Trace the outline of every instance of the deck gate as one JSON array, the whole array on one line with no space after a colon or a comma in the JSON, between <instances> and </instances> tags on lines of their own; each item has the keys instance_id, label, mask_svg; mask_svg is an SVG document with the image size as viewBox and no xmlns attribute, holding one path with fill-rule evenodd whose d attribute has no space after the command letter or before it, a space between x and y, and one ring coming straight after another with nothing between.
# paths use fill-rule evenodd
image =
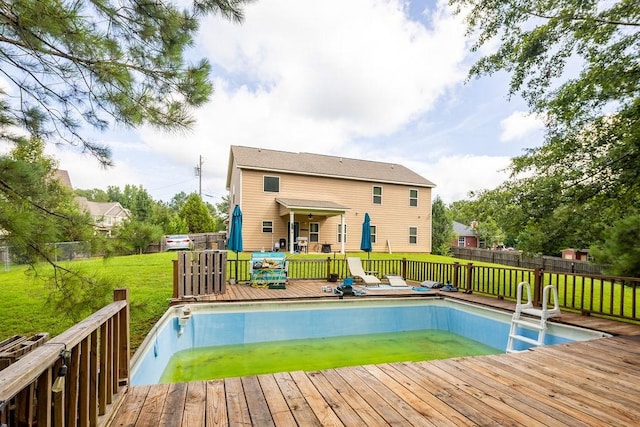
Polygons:
<instances>
[{"instance_id":1,"label":"deck gate","mask_svg":"<svg viewBox=\"0 0 640 427\"><path fill-rule=\"evenodd\" d=\"M184 251L178 252L178 258L174 263L174 298L180 298L194 296L225 293L226 289L226 274L227 252L218 250L208 250L206 251Z\"/></svg>"}]
</instances>

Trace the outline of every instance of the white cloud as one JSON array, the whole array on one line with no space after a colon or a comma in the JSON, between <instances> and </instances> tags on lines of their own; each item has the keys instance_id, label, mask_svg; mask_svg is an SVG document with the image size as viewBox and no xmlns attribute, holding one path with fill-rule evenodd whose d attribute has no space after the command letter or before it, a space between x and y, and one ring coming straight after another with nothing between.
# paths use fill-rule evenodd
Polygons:
<instances>
[{"instance_id":1,"label":"white cloud","mask_svg":"<svg viewBox=\"0 0 640 427\"><path fill-rule=\"evenodd\" d=\"M541 117L538 115L520 111L516 111L500 122L501 129L500 142L508 142L522 139L530 135L539 131L544 128L544 123Z\"/></svg>"},{"instance_id":2,"label":"white cloud","mask_svg":"<svg viewBox=\"0 0 640 427\"><path fill-rule=\"evenodd\" d=\"M415 165L414 170L434 182L437 186L432 193L438 196L447 204L459 200L467 199L469 192L496 188L508 178L508 174L505 170L511 160L507 157L455 155L441 158L433 165L425 166Z\"/></svg>"},{"instance_id":3,"label":"white cloud","mask_svg":"<svg viewBox=\"0 0 640 427\"><path fill-rule=\"evenodd\" d=\"M496 119L505 115L502 110L492 108L491 114L482 114L472 119L473 109L453 107L480 105L485 98L482 90L461 90L467 72L469 40L465 39L461 18L449 16L445 0L441 0L418 17L408 17L406 2L387 0L313 1L262 0L246 6L246 21L239 26L217 18L207 18L201 25L202 30L195 50L209 58L213 69L215 92L210 102L196 112L197 123L190 132L175 134L144 128L131 137L139 144L136 148L125 144L112 145L116 167L103 174L94 161L66 153L63 162L77 188L104 188L108 185L142 184L156 198L167 200L180 191L198 191L198 180L192 172L201 154L203 159L202 193L221 197L224 193L230 145L255 146L296 152L302 151L400 163L436 183L436 192L448 203L465 197L468 191L495 187L507 176L497 171L508 165L508 158L467 154L494 148L498 139ZM507 138L514 138L513 127L519 128L515 115L504 121ZM478 93L477 99L464 99L467 93ZM478 117L490 123L476 124ZM482 82L475 80L476 89Z\"/></svg>"}]
</instances>

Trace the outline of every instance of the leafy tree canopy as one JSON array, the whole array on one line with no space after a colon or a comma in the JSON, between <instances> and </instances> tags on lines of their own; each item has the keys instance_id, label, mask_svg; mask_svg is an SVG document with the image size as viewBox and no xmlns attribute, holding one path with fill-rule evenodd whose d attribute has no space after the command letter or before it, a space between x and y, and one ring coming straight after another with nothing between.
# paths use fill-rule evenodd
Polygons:
<instances>
[{"instance_id":1,"label":"leafy tree canopy","mask_svg":"<svg viewBox=\"0 0 640 427\"><path fill-rule=\"evenodd\" d=\"M473 50L478 51L484 45L499 40L499 48L493 53L483 57L472 67L470 75L477 77L503 70L511 74L509 93L522 95L533 111L545 119L547 129L544 143L513 159L511 165L511 180L495 192L481 195L482 201L503 199L505 211L512 211L505 228L518 229L518 247L531 252L556 253L566 246L583 247L604 240L604 230L618 219L635 214L640 206L638 174L640 163L640 2L629 0L600 1L592 0L561 0L553 2L538 0L517 0L506 2L495 0L449 0L466 14L469 33L478 36Z\"/></svg>"},{"instance_id":2,"label":"leafy tree canopy","mask_svg":"<svg viewBox=\"0 0 640 427\"><path fill-rule=\"evenodd\" d=\"M12 1L2 0L0 6L0 74L10 86L5 93L0 93L0 122L14 124L37 137L80 146L106 164L110 163L110 149L91 141L82 133L83 126L103 130L115 123L133 127L145 124L172 129L192 125L191 109L205 103L212 92L212 86L208 79L211 65L204 59L190 61L184 56L198 29L198 19L210 12L238 22L243 18L242 7L248 0L195 0L188 9L169 1L105 0L91 1L29 0ZM16 138L8 132L2 138Z\"/></svg>"},{"instance_id":3,"label":"leafy tree canopy","mask_svg":"<svg viewBox=\"0 0 640 427\"><path fill-rule=\"evenodd\" d=\"M188 231L192 233L201 233L214 231L215 223L206 205L202 201L199 195L194 193L189 196L180 210L179 216L185 221L188 227Z\"/></svg>"},{"instance_id":4,"label":"leafy tree canopy","mask_svg":"<svg viewBox=\"0 0 640 427\"><path fill-rule=\"evenodd\" d=\"M440 197L437 195L432 204L432 253L439 255L446 255L450 254L450 248L454 238L452 214Z\"/></svg>"}]
</instances>

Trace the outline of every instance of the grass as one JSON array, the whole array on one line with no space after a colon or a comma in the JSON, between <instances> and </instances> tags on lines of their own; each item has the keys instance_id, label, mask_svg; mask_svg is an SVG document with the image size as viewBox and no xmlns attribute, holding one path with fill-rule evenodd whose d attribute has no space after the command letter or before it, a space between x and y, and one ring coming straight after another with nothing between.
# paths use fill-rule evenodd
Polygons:
<instances>
[{"instance_id":1,"label":"grass","mask_svg":"<svg viewBox=\"0 0 640 427\"><path fill-rule=\"evenodd\" d=\"M131 349L136 349L152 327L168 308L168 301L172 296L173 283L172 264L177 257L176 253L164 253L115 257L107 259L95 259L74 261L72 265L90 275L97 275L109 278L116 288L129 288L131 318ZM49 300L50 288L25 266L12 265L8 271L0 271L0 311L0 340L16 335L28 336L41 332L48 332L52 338L74 325L74 321L58 311ZM435 262L454 262L453 258L425 254L403 253L394 254L380 253L371 253L371 259L403 258ZM289 256L295 258L326 259L327 254L297 254ZM51 271L49 265L39 265L36 270L42 275ZM239 253L239 260L250 260L250 253ZM367 258L365 253L360 252L347 255ZM229 257L235 258L235 254L230 253Z\"/></svg>"}]
</instances>

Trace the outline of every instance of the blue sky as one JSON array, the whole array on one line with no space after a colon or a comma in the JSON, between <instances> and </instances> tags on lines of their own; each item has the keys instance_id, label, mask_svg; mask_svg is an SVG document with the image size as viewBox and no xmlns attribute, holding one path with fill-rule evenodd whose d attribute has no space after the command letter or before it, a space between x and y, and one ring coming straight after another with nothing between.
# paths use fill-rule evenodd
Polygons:
<instances>
[{"instance_id":1,"label":"blue sky","mask_svg":"<svg viewBox=\"0 0 640 427\"><path fill-rule=\"evenodd\" d=\"M495 187L507 177L503 171L511 157L522 154L524 148L542 144L542 122L527 114L527 106L518 98L507 100L508 76L503 74L466 81L468 69L476 57L470 55L470 43L460 17L451 16L445 1L305 0L261 0L246 7L246 20L241 26L210 16L203 23L193 54L207 57L212 64L215 93L208 104L194 113L198 122L190 132L164 133L147 127L135 130L113 129L95 138L112 147L115 167L101 171L95 161L68 148L52 152L69 174L75 188L104 188L110 185L142 185L156 199L169 200L176 192L198 192L199 182L193 171L201 155L203 159L202 191L206 201L217 203L226 192L225 183L230 145L242 145L297 152L301 151L403 164L438 185L433 193L448 203L465 198L468 192Z\"/></svg>"}]
</instances>

